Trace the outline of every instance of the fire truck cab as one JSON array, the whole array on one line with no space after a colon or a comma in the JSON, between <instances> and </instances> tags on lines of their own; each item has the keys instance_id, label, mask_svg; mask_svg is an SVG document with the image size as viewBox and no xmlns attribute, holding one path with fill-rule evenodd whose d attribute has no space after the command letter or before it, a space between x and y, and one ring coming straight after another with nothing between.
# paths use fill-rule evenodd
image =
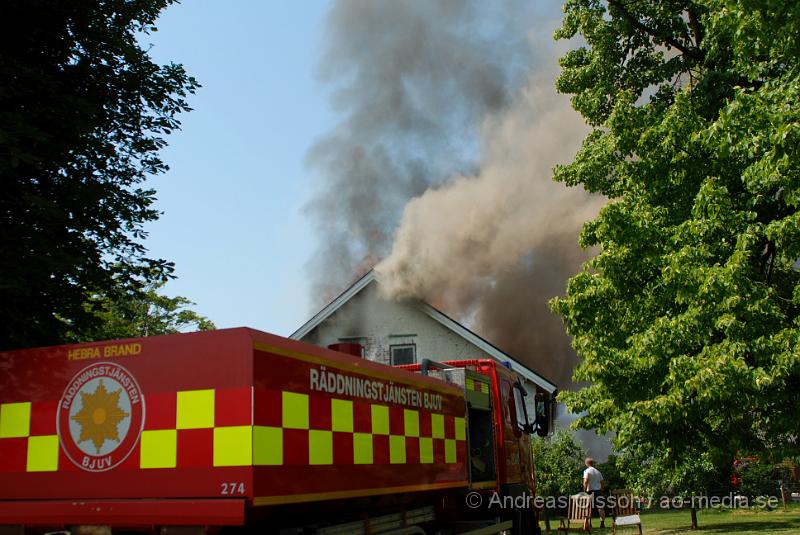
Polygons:
<instances>
[{"instance_id":1,"label":"fire truck cab","mask_svg":"<svg viewBox=\"0 0 800 535\"><path fill-rule=\"evenodd\" d=\"M531 434L541 428L545 433L549 427L548 410L537 411L537 417L534 422L529 416L524 399L527 394L513 370L492 359L456 360L439 363L426 359L419 364L400 366L404 369L434 377L463 388L467 407L467 448L469 455L468 471L470 491L483 493L482 503L488 504L494 494L502 504L513 503L518 510L520 504L531 506L520 508L528 511L535 525L535 518L530 501L535 494L535 476L531 445Z\"/></svg>"}]
</instances>

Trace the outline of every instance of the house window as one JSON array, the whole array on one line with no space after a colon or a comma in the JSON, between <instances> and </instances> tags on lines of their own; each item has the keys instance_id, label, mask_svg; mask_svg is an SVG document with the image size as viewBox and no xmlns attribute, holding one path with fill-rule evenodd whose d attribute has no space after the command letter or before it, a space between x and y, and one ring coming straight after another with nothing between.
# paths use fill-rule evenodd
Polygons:
<instances>
[{"instance_id":1,"label":"house window","mask_svg":"<svg viewBox=\"0 0 800 535\"><path fill-rule=\"evenodd\" d=\"M414 364L416 361L416 348L415 344L404 344L400 345L390 345L391 361L392 365Z\"/></svg>"}]
</instances>

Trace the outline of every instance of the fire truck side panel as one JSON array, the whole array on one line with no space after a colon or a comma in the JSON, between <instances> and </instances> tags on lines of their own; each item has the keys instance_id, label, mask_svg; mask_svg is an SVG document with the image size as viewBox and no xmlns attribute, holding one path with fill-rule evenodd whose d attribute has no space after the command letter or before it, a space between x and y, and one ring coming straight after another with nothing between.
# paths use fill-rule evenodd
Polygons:
<instances>
[{"instance_id":1,"label":"fire truck side panel","mask_svg":"<svg viewBox=\"0 0 800 535\"><path fill-rule=\"evenodd\" d=\"M0 354L0 524L108 524L118 526L157 524L240 525L246 521L245 506L261 506L467 488L466 407L462 390L446 383L307 344L244 328L5 352ZM141 508L147 502L152 514Z\"/></svg>"},{"instance_id":2,"label":"fire truck side panel","mask_svg":"<svg viewBox=\"0 0 800 535\"><path fill-rule=\"evenodd\" d=\"M0 355L0 486L0 499L175 498L247 496L252 485L251 472L244 454L236 451L235 441L248 433L251 423L251 341L245 328L225 331L156 337L16 351Z\"/></svg>"},{"instance_id":3,"label":"fire truck side panel","mask_svg":"<svg viewBox=\"0 0 800 535\"><path fill-rule=\"evenodd\" d=\"M430 378L418 376L324 349L256 341L254 361L254 425L255 505L281 504L467 487L466 415L463 394L459 389Z\"/></svg>"}]
</instances>

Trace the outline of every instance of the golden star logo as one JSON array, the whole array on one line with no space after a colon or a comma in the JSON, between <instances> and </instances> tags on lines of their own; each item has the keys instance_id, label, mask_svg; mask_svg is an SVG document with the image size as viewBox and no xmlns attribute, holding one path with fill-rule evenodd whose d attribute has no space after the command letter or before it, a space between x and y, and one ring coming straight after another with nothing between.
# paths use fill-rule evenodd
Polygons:
<instances>
[{"instance_id":1,"label":"golden star logo","mask_svg":"<svg viewBox=\"0 0 800 535\"><path fill-rule=\"evenodd\" d=\"M90 394L81 391L82 409L72 417L81 426L81 433L78 441L91 440L99 454L105 440L120 441L117 427L119 422L130 415L119 407L120 390L108 392L101 379L94 393Z\"/></svg>"}]
</instances>

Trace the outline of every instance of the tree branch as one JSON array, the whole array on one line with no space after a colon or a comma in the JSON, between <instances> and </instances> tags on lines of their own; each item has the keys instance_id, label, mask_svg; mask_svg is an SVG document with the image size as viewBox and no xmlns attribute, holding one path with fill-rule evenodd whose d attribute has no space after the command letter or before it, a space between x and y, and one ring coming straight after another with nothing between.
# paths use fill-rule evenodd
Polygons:
<instances>
[{"instance_id":1,"label":"tree branch","mask_svg":"<svg viewBox=\"0 0 800 535\"><path fill-rule=\"evenodd\" d=\"M700 49L701 44L703 37L703 29L700 23L698 15L695 9L691 7L687 7L688 19L689 25L692 31L697 49Z\"/></svg>"},{"instance_id":2,"label":"tree branch","mask_svg":"<svg viewBox=\"0 0 800 535\"><path fill-rule=\"evenodd\" d=\"M623 17L627 21L636 28L659 40L670 45L679 50L685 55L699 62L703 62L705 55L701 49L688 47L671 36L663 35L643 23L625 8L621 1L617 0L607 0L610 6L613 6Z\"/></svg>"}]
</instances>

